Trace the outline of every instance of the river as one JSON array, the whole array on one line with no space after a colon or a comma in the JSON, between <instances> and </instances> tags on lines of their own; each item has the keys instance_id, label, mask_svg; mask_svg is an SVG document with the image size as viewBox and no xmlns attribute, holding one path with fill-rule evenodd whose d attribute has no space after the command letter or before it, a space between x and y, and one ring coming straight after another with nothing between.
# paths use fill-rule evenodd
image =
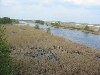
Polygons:
<instances>
[{"instance_id":1,"label":"river","mask_svg":"<svg viewBox=\"0 0 100 75\"><path fill-rule=\"evenodd\" d=\"M52 34L56 36L60 36L66 38L64 39L68 39L74 42L81 43L79 44L85 45L89 47L94 48L100 50L100 35L97 35L83 32L77 30L73 30L61 28L57 28L45 25L42 25L38 24L39 26L39 28L41 28L45 30L46 32L47 28L50 28L51 35ZM31 25L29 26L35 26L35 24L33 23L27 23Z\"/></svg>"}]
</instances>

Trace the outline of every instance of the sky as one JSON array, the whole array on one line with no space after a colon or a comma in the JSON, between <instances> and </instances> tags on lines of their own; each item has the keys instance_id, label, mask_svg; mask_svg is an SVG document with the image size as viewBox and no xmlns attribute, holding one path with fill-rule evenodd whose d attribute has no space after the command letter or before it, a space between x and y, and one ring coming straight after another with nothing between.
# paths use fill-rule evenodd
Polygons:
<instances>
[{"instance_id":1,"label":"sky","mask_svg":"<svg viewBox=\"0 0 100 75\"><path fill-rule=\"evenodd\" d=\"M91 23L100 24L100 0L0 0L0 17L9 17L15 19L21 19L36 20L53 21L71 22L84 23Z\"/></svg>"}]
</instances>

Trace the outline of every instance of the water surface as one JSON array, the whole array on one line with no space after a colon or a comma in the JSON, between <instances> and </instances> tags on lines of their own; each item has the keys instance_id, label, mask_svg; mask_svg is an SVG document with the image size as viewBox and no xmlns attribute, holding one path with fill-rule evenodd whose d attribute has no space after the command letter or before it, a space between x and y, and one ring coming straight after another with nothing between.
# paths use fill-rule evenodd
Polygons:
<instances>
[{"instance_id":1,"label":"water surface","mask_svg":"<svg viewBox=\"0 0 100 75\"><path fill-rule=\"evenodd\" d=\"M87 46L93 48L100 50L100 35L91 34L89 33L81 32L77 30L73 30L60 28L50 27L52 26L42 25L38 24L40 28L44 29L46 32L47 28L50 28L50 30L53 35L65 37L63 38L71 40L73 41ZM30 23L31 26L35 26L37 24Z\"/></svg>"}]
</instances>

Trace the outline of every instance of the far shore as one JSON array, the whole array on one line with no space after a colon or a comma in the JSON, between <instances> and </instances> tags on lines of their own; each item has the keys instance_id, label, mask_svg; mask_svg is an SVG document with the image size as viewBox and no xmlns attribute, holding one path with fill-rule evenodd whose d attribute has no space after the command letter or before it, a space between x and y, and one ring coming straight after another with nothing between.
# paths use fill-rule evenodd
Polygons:
<instances>
[{"instance_id":1,"label":"far shore","mask_svg":"<svg viewBox=\"0 0 100 75\"><path fill-rule=\"evenodd\" d=\"M55 25L51 24L53 22L49 23L51 22L46 22L46 24L50 26L56 27L60 28L59 27L66 29L72 29L70 30L76 29L80 31L93 34L98 35L100 35L100 25L89 25L85 24L87 25L83 24L85 25L79 24L72 24L60 23L59 25ZM90 28L87 30L83 29L86 27L84 26L88 26Z\"/></svg>"}]
</instances>

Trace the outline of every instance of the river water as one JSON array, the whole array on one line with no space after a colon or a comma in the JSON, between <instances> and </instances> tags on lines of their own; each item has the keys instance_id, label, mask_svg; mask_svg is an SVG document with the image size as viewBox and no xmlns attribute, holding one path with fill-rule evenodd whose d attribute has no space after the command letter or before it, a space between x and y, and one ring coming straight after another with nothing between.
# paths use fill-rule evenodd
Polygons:
<instances>
[{"instance_id":1,"label":"river water","mask_svg":"<svg viewBox=\"0 0 100 75\"><path fill-rule=\"evenodd\" d=\"M61 28L57 28L45 25L42 25L38 24L40 28L44 29L46 32L47 28L51 28L50 29L51 34L58 36L61 36L65 38L66 39L73 40L71 41L76 42L87 46L93 48L100 50L100 35L96 35L83 32L81 32L77 30L73 30ZM27 23L31 25L29 26L35 26L35 24L33 23Z\"/></svg>"}]
</instances>

